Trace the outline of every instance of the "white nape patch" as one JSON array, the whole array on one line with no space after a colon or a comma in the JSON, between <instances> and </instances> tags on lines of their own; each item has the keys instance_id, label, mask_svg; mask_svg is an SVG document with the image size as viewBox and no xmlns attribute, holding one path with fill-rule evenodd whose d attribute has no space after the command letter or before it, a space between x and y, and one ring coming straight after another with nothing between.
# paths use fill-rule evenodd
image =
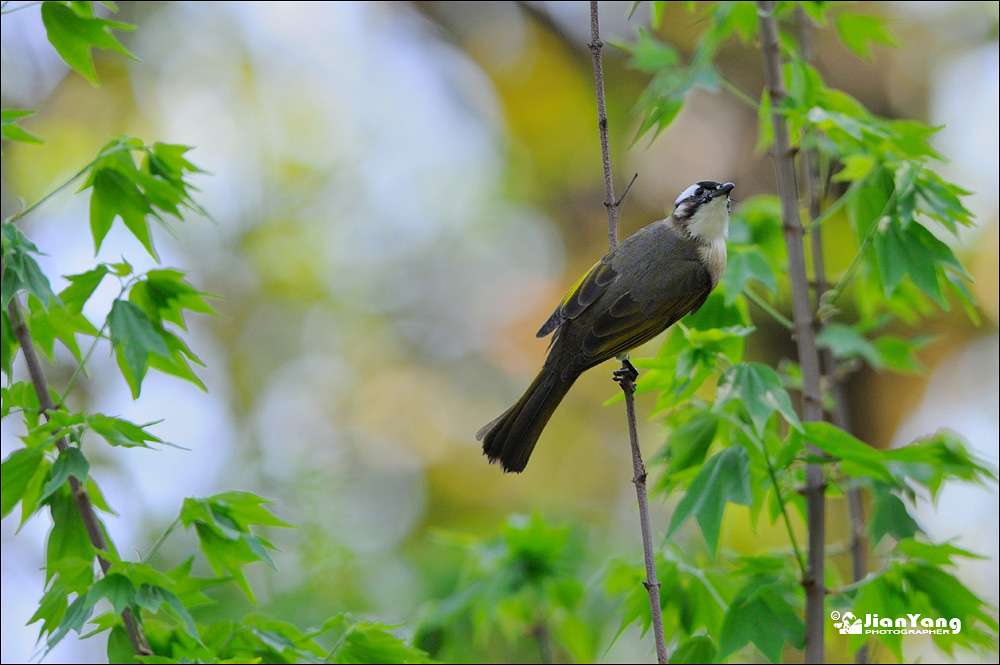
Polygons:
<instances>
[{"instance_id":1,"label":"white nape patch","mask_svg":"<svg viewBox=\"0 0 1000 665\"><path fill-rule=\"evenodd\" d=\"M697 183L690 186L681 193L675 201L675 207L681 203L685 199L689 197L694 195L695 191L700 187Z\"/></svg>"}]
</instances>

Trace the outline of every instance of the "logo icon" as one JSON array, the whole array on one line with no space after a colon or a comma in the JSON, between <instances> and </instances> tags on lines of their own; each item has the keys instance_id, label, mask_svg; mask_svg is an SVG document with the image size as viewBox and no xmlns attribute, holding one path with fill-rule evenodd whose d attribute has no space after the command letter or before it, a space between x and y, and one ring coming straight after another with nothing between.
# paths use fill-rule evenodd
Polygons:
<instances>
[{"instance_id":1,"label":"logo icon","mask_svg":"<svg viewBox=\"0 0 1000 665\"><path fill-rule=\"evenodd\" d=\"M839 629L840 634L844 635L849 634L863 634L862 621L855 616L852 612L848 611L842 615L836 610L831 613L831 618L834 622L834 627Z\"/></svg>"}]
</instances>

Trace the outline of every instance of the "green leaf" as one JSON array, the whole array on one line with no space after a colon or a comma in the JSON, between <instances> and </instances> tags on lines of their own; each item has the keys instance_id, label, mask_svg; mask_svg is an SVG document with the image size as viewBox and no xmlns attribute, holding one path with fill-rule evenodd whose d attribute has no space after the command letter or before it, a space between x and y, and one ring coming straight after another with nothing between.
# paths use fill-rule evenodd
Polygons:
<instances>
[{"instance_id":1,"label":"green leaf","mask_svg":"<svg viewBox=\"0 0 1000 665\"><path fill-rule=\"evenodd\" d=\"M54 361L54 345L56 340L60 340L79 362L83 358L75 335L80 334L95 337L100 333L81 313L74 313L62 303L50 304L46 309L35 297L29 297L30 310L29 327L36 346L50 359Z\"/></svg>"},{"instance_id":2,"label":"green leaf","mask_svg":"<svg viewBox=\"0 0 1000 665\"><path fill-rule=\"evenodd\" d=\"M135 595L135 602L138 606L155 613L164 605L180 620L180 624L188 636L199 642L201 641L197 627L192 617L178 597L171 591L161 586L149 584L143 584Z\"/></svg>"},{"instance_id":3,"label":"green leaf","mask_svg":"<svg viewBox=\"0 0 1000 665\"><path fill-rule=\"evenodd\" d=\"M930 491L931 497L935 498L943 483L949 479L963 480L980 484L997 483L997 470L968 451L959 435L945 428L932 435L924 438L908 446L883 452L887 467L900 485L908 482L921 484Z\"/></svg>"},{"instance_id":4,"label":"green leaf","mask_svg":"<svg viewBox=\"0 0 1000 665\"><path fill-rule=\"evenodd\" d=\"M859 243L863 242L868 235L872 226L880 221L886 213L890 199L895 187L891 174L885 168L877 167L866 177L865 183L859 187L853 187L848 190L849 196L845 204L849 220Z\"/></svg>"},{"instance_id":5,"label":"green leaf","mask_svg":"<svg viewBox=\"0 0 1000 665\"><path fill-rule=\"evenodd\" d=\"M93 431L101 436L112 446L135 447L149 448L148 442L163 444L163 440L147 432L145 428L156 423L148 423L144 425L139 425L123 419L108 416L101 414L94 414L86 418L87 424Z\"/></svg>"},{"instance_id":6,"label":"green leaf","mask_svg":"<svg viewBox=\"0 0 1000 665\"><path fill-rule=\"evenodd\" d=\"M93 606L86 604L86 595L81 595L76 598L68 608L59 624L47 640L47 646L50 651L57 644L72 630L78 633L82 631L84 625L91 615L93 610Z\"/></svg>"},{"instance_id":7,"label":"green leaf","mask_svg":"<svg viewBox=\"0 0 1000 665\"><path fill-rule=\"evenodd\" d=\"M137 658L126 629L122 626L116 625L112 627L108 636L107 649L108 662L123 665L139 664L141 662Z\"/></svg>"},{"instance_id":8,"label":"green leaf","mask_svg":"<svg viewBox=\"0 0 1000 665\"><path fill-rule=\"evenodd\" d=\"M42 3L42 18L49 41L67 64L97 86L98 80L91 54L91 48L115 51L133 60L137 60L117 39L110 31L115 30L127 31L134 30L135 26L129 24L111 21L95 17L92 11L82 11L78 3L72 3L68 6L59 2L48 1Z\"/></svg>"},{"instance_id":9,"label":"green leaf","mask_svg":"<svg viewBox=\"0 0 1000 665\"><path fill-rule=\"evenodd\" d=\"M49 579L60 570L59 561L75 560L84 561L91 565L95 554L86 529L81 519L75 502L68 487L64 485L51 495L48 501L53 524L48 540L46 555L46 578Z\"/></svg>"},{"instance_id":10,"label":"green leaf","mask_svg":"<svg viewBox=\"0 0 1000 665\"><path fill-rule=\"evenodd\" d=\"M206 301L205 297L217 297L211 294L197 291L192 285L182 279L185 273L170 269L150 270L144 279L132 287L129 296L129 300L139 305L154 321L166 320L186 329L182 311L185 309L199 313L218 314Z\"/></svg>"},{"instance_id":11,"label":"green leaf","mask_svg":"<svg viewBox=\"0 0 1000 665\"><path fill-rule=\"evenodd\" d=\"M802 441L808 442L835 458L829 461L840 461L842 471L847 475L853 477L870 477L887 484L894 484L894 478L885 464L885 452L873 448L844 431L829 423L823 422L804 423L802 432L792 432L791 437L800 437Z\"/></svg>"},{"instance_id":12,"label":"green leaf","mask_svg":"<svg viewBox=\"0 0 1000 665\"><path fill-rule=\"evenodd\" d=\"M243 492L229 492L205 499L185 499L179 518L186 529L194 524L199 538L199 545L216 574L226 571L253 603L254 598L242 570L245 564L261 560L273 568L274 564L265 548L275 549L270 543L251 532L250 525L285 527L292 526L277 518L260 505L271 502L251 494Z\"/></svg>"},{"instance_id":13,"label":"green leaf","mask_svg":"<svg viewBox=\"0 0 1000 665\"><path fill-rule=\"evenodd\" d=\"M102 169L93 171L89 184L93 187L90 209L91 229L95 244L95 255L99 250L104 238L110 229L116 217L120 217L125 225L141 243L150 255L156 258L146 216L153 213L152 207L134 182L121 173L110 169Z\"/></svg>"},{"instance_id":14,"label":"green leaf","mask_svg":"<svg viewBox=\"0 0 1000 665\"><path fill-rule=\"evenodd\" d=\"M757 281L773 293L777 293L777 280L773 270L764 255L758 251L751 249L749 250L731 252L727 264L726 269L721 279L721 283L724 289L726 305L731 305L741 293L746 283L752 280Z\"/></svg>"},{"instance_id":15,"label":"green leaf","mask_svg":"<svg viewBox=\"0 0 1000 665\"><path fill-rule=\"evenodd\" d=\"M0 227L0 241L2 241L2 253L4 268L0 290L0 304L5 309L16 293L23 290L37 297L44 307L57 300L46 277L30 253L40 254L38 248L20 232L13 223L2 223Z\"/></svg>"},{"instance_id":16,"label":"green leaf","mask_svg":"<svg viewBox=\"0 0 1000 665\"><path fill-rule=\"evenodd\" d=\"M800 650L805 644L805 628L795 609L789 601L791 583L772 573L755 574L734 597L724 618L719 639L719 656L721 660L751 641L771 663L781 662L781 655L786 643Z\"/></svg>"},{"instance_id":17,"label":"green leaf","mask_svg":"<svg viewBox=\"0 0 1000 665\"><path fill-rule=\"evenodd\" d=\"M742 405L748 413L759 435L763 435L767 421L774 412L780 413L789 424L800 431L803 427L792 405L789 397L774 369L761 363L740 363L727 370L720 378L714 408L720 409L732 402Z\"/></svg>"},{"instance_id":18,"label":"green leaf","mask_svg":"<svg viewBox=\"0 0 1000 665\"><path fill-rule=\"evenodd\" d=\"M89 468L89 463L83 454L78 448L71 446L60 452L59 456L52 468L52 476L43 488L40 500L43 500L61 487L67 480L69 476L74 476L82 483L86 481Z\"/></svg>"},{"instance_id":19,"label":"green leaf","mask_svg":"<svg viewBox=\"0 0 1000 665\"><path fill-rule=\"evenodd\" d=\"M702 463L715 437L718 427L718 416L710 411L704 410L697 410L687 422L676 428L672 429L667 439L666 452L667 466L666 471L667 475L675 474Z\"/></svg>"},{"instance_id":20,"label":"green leaf","mask_svg":"<svg viewBox=\"0 0 1000 665\"><path fill-rule=\"evenodd\" d=\"M915 373L923 373L927 368L914 356L916 351L926 346L931 340L930 336L923 335L907 340L897 336L889 335L884 335L875 340L875 347L886 368L900 372Z\"/></svg>"},{"instance_id":21,"label":"green leaf","mask_svg":"<svg viewBox=\"0 0 1000 665\"><path fill-rule=\"evenodd\" d=\"M362 621L354 624L342 635L327 657L327 662L345 664L384 663L428 663L433 662L423 650L410 645L389 631L396 626Z\"/></svg>"},{"instance_id":22,"label":"green leaf","mask_svg":"<svg viewBox=\"0 0 1000 665\"><path fill-rule=\"evenodd\" d=\"M876 346L853 327L846 324L834 322L824 327L816 337L816 343L819 348L829 349L837 359L861 358L873 369L881 369L884 364Z\"/></svg>"},{"instance_id":23,"label":"green leaf","mask_svg":"<svg viewBox=\"0 0 1000 665\"><path fill-rule=\"evenodd\" d=\"M32 110L21 110L7 109L0 112L0 138L7 140L36 145L43 145L45 142L41 138L19 126L17 122L21 119L32 115L36 112Z\"/></svg>"},{"instance_id":24,"label":"green leaf","mask_svg":"<svg viewBox=\"0 0 1000 665\"><path fill-rule=\"evenodd\" d=\"M0 370L6 373L8 377L13 376L13 361L17 353L19 344L7 312L6 308L0 308ZM9 414L12 404L4 399L1 408L3 418Z\"/></svg>"},{"instance_id":25,"label":"green leaf","mask_svg":"<svg viewBox=\"0 0 1000 665\"><path fill-rule=\"evenodd\" d=\"M872 494L872 505L870 514L866 525L872 546L877 546L886 535L890 535L897 540L901 540L910 538L923 531L912 517L901 499L893 493L886 486L879 484Z\"/></svg>"},{"instance_id":26,"label":"green leaf","mask_svg":"<svg viewBox=\"0 0 1000 665\"><path fill-rule=\"evenodd\" d=\"M629 62L630 66L640 71L655 74L664 69L672 67L678 63L680 59L676 49L661 41L640 26L635 42L625 47L632 57Z\"/></svg>"},{"instance_id":27,"label":"green leaf","mask_svg":"<svg viewBox=\"0 0 1000 665\"><path fill-rule=\"evenodd\" d=\"M870 44L881 44L894 47L899 45L899 41L887 28L888 21L884 18L874 15L845 12L835 16L834 21L838 35L846 47L866 60L870 60Z\"/></svg>"},{"instance_id":28,"label":"green leaf","mask_svg":"<svg viewBox=\"0 0 1000 665\"><path fill-rule=\"evenodd\" d=\"M29 482L39 470L45 454L45 449L41 447L34 448L21 448L10 454L0 467L0 475L2 479L0 486L0 498L2 498L2 510L0 510L0 517L6 517L20 500L26 489Z\"/></svg>"},{"instance_id":29,"label":"green leaf","mask_svg":"<svg viewBox=\"0 0 1000 665\"><path fill-rule=\"evenodd\" d=\"M676 650L670 655L668 663L673 664L688 664L697 665L711 663L715 662L716 650L714 643L710 637L703 635L688 638L680 643Z\"/></svg>"},{"instance_id":30,"label":"green leaf","mask_svg":"<svg viewBox=\"0 0 1000 665\"><path fill-rule=\"evenodd\" d=\"M954 567L959 563L952 561L953 557L959 557L984 560L989 558L954 546L949 543L938 544L918 541L911 538L900 540L894 549L895 552L905 555L910 560L921 560L932 566L941 567L947 566Z\"/></svg>"},{"instance_id":31,"label":"green leaf","mask_svg":"<svg viewBox=\"0 0 1000 665\"><path fill-rule=\"evenodd\" d=\"M743 446L735 445L720 452L707 461L674 511L667 534L668 539L689 516L695 515L712 556L717 550L724 508L727 502L750 506L752 501L750 482L749 458Z\"/></svg>"},{"instance_id":32,"label":"green leaf","mask_svg":"<svg viewBox=\"0 0 1000 665\"><path fill-rule=\"evenodd\" d=\"M88 603L92 605L100 599L106 599L112 606L116 616L121 615L122 611L134 601L136 593L136 589L130 580L122 574L111 573L96 582L90 589L88 593Z\"/></svg>"},{"instance_id":33,"label":"green leaf","mask_svg":"<svg viewBox=\"0 0 1000 665\"><path fill-rule=\"evenodd\" d=\"M59 295L60 299L69 311L76 314L82 313L83 307L108 273L109 269L105 264L100 264L92 270L83 273L63 276L71 283Z\"/></svg>"},{"instance_id":34,"label":"green leaf","mask_svg":"<svg viewBox=\"0 0 1000 665\"><path fill-rule=\"evenodd\" d=\"M154 354L169 357L170 352L160 334L161 326L156 326L142 309L133 303L121 300L115 300L108 318L111 342L118 354L119 365L132 390L133 397L138 399L142 381L147 371L149 355Z\"/></svg>"}]
</instances>

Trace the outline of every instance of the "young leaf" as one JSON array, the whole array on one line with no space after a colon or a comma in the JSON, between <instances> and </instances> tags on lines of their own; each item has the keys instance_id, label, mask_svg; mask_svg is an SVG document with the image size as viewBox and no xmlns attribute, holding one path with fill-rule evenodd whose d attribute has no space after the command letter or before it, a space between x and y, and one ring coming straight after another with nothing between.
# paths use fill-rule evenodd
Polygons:
<instances>
[{"instance_id":1,"label":"young leaf","mask_svg":"<svg viewBox=\"0 0 1000 665\"><path fill-rule=\"evenodd\" d=\"M679 645L669 657L668 663L673 664L687 664L698 665L715 662L716 650L714 643L710 637L706 635L699 635L688 639L680 643Z\"/></svg>"},{"instance_id":2,"label":"young leaf","mask_svg":"<svg viewBox=\"0 0 1000 665\"><path fill-rule=\"evenodd\" d=\"M719 655L722 659L751 641L771 663L780 663L782 651L786 643L801 650L805 641L805 628L789 598L793 596L794 582L778 572L755 573L733 599L724 618L719 638Z\"/></svg>"},{"instance_id":3,"label":"young leaf","mask_svg":"<svg viewBox=\"0 0 1000 665\"><path fill-rule=\"evenodd\" d=\"M134 30L135 26L95 17L88 3L65 3L50 1L42 2L41 14L49 41L67 64L96 86L98 81L91 54L91 48L115 51L133 60L138 60L117 39L111 31L116 30L127 31ZM87 5L86 10L80 5Z\"/></svg>"},{"instance_id":4,"label":"young leaf","mask_svg":"<svg viewBox=\"0 0 1000 665\"><path fill-rule=\"evenodd\" d=\"M60 299L69 311L76 314L81 313L84 306L109 271L107 265L101 264L91 270L83 273L63 276L71 283L59 295Z\"/></svg>"},{"instance_id":5,"label":"young leaf","mask_svg":"<svg viewBox=\"0 0 1000 665\"><path fill-rule=\"evenodd\" d=\"M899 45L899 41L888 29L886 19L868 14L858 14L851 12L839 13L833 20L839 36L847 48L866 60L870 60L870 45L874 43L895 47Z\"/></svg>"},{"instance_id":6,"label":"young leaf","mask_svg":"<svg viewBox=\"0 0 1000 665\"><path fill-rule=\"evenodd\" d=\"M731 305L741 293L747 282L754 280L758 282L773 293L777 293L777 280L773 270L763 254L753 249L731 252L720 283L724 289L726 306Z\"/></svg>"},{"instance_id":7,"label":"young leaf","mask_svg":"<svg viewBox=\"0 0 1000 665\"><path fill-rule=\"evenodd\" d=\"M29 253L40 253L37 247L21 233L17 226L11 223L2 223L0 227L0 239L4 268L0 290L0 304L4 309L17 292L23 290L37 297L44 307L57 299L46 276Z\"/></svg>"},{"instance_id":8,"label":"young leaf","mask_svg":"<svg viewBox=\"0 0 1000 665\"><path fill-rule=\"evenodd\" d=\"M902 500L887 487L883 484L877 483L872 494L872 505L866 526L873 547L877 546L886 535L890 535L897 540L908 539L923 531L910 514Z\"/></svg>"},{"instance_id":9,"label":"young leaf","mask_svg":"<svg viewBox=\"0 0 1000 665\"><path fill-rule=\"evenodd\" d=\"M83 483L86 479L89 469L89 463L83 454L78 448L72 446L62 451L52 468L52 476L43 488L40 500L43 500L61 487L67 480L69 476L73 476Z\"/></svg>"},{"instance_id":10,"label":"young leaf","mask_svg":"<svg viewBox=\"0 0 1000 665\"><path fill-rule=\"evenodd\" d=\"M115 446L149 448L148 442L164 444L164 441L144 429L155 423L148 423L144 425L139 425L123 419L108 416L101 414L93 414L86 418L87 425L96 433L103 437L110 445Z\"/></svg>"},{"instance_id":11,"label":"young leaf","mask_svg":"<svg viewBox=\"0 0 1000 665\"><path fill-rule=\"evenodd\" d=\"M731 402L736 402L746 409L758 433L762 436L767 421L774 412L780 413L791 426L801 431L802 426L788 396L775 370L768 366L760 363L741 363L730 368L720 377L714 409L721 409Z\"/></svg>"},{"instance_id":12,"label":"young leaf","mask_svg":"<svg viewBox=\"0 0 1000 665\"><path fill-rule=\"evenodd\" d=\"M885 464L885 452L873 448L833 425L825 422L811 422L803 424L803 431L792 433L791 437L800 437L802 441L808 442L832 456L834 461L839 460L844 473L852 477L870 477L890 485L894 484L894 478Z\"/></svg>"},{"instance_id":13,"label":"young leaf","mask_svg":"<svg viewBox=\"0 0 1000 665\"><path fill-rule=\"evenodd\" d=\"M32 110L21 110L7 109L0 112L0 138L7 140L36 145L42 145L46 142L39 137L21 127L17 124L20 119L32 115L36 112Z\"/></svg>"},{"instance_id":14,"label":"young leaf","mask_svg":"<svg viewBox=\"0 0 1000 665\"><path fill-rule=\"evenodd\" d=\"M689 516L695 515L712 556L717 551L723 513L727 501L748 506L753 502L750 481L749 456L742 446L734 445L713 456L703 466L675 510L668 529L668 539Z\"/></svg>"},{"instance_id":15,"label":"young leaf","mask_svg":"<svg viewBox=\"0 0 1000 665\"><path fill-rule=\"evenodd\" d=\"M3 479L0 485L0 507L0 517L6 517L20 500L30 481L39 469L44 458L46 448L40 447L34 448L22 448L14 451L0 466L0 475Z\"/></svg>"},{"instance_id":16,"label":"young leaf","mask_svg":"<svg viewBox=\"0 0 1000 665\"><path fill-rule=\"evenodd\" d=\"M846 359L860 357L873 369L880 369L885 366L876 346L853 327L846 324L834 322L824 327L816 337L817 347L830 349L837 359Z\"/></svg>"},{"instance_id":17,"label":"young leaf","mask_svg":"<svg viewBox=\"0 0 1000 665\"><path fill-rule=\"evenodd\" d=\"M111 342L118 354L119 364L132 390L134 399L139 396L142 381L146 372L150 354L169 357L170 353L160 333L162 326L155 325L140 307L128 301L115 300L108 318Z\"/></svg>"}]
</instances>

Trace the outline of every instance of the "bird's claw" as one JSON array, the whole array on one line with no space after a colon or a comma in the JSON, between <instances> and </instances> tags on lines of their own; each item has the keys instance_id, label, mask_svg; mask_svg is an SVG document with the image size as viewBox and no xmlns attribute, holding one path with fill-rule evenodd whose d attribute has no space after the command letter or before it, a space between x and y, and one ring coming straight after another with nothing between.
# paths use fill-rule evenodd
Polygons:
<instances>
[{"instance_id":1,"label":"bird's claw","mask_svg":"<svg viewBox=\"0 0 1000 665\"><path fill-rule=\"evenodd\" d=\"M639 372L627 358L622 360L622 367L613 372L613 377L616 382L620 382L626 379L634 383L639 376Z\"/></svg>"}]
</instances>

